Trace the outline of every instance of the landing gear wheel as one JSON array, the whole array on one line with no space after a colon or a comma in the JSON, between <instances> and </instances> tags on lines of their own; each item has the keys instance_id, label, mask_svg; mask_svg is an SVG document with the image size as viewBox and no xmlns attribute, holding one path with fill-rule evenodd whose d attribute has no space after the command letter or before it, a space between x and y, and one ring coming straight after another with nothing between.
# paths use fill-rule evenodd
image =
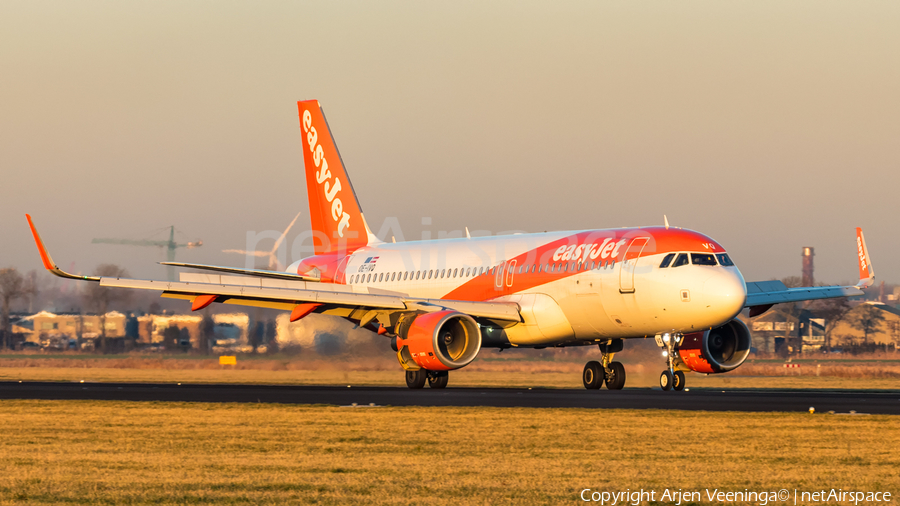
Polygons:
<instances>
[{"instance_id":1,"label":"landing gear wheel","mask_svg":"<svg viewBox=\"0 0 900 506\"><path fill-rule=\"evenodd\" d=\"M604 380L604 372L600 363L596 361L590 361L585 366L583 372L583 384L586 389L599 389L602 387Z\"/></svg>"},{"instance_id":2,"label":"landing gear wheel","mask_svg":"<svg viewBox=\"0 0 900 506\"><path fill-rule=\"evenodd\" d=\"M420 370L410 371L411 370L406 371L406 380L407 386L411 389L419 389L423 388L425 383L427 379L427 372L423 369L418 369Z\"/></svg>"},{"instance_id":3,"label":"landing gear wheel","mask_svg":"<svg viewBox=\"0 0 900 506\"><path fill-rule=\"evenodd\" d=\"M624 367L620 362L610 362L609 368L606 372L606 381L607 389L612 390L620 390L624 387L626 379L626 375Z\"/></svg>"},{"instance_id":4,"label":"landing gear wheel","mask_svg":"<svg viewBox=\"0 0 900 506\"><path fill-rule=\"evenodd\" d=\"M434 371L428 373L428 383L430 388L435 389L442 389L446 387L448 383L449 375L447 371Z\"/></svg>"},{"instance_id":5,"label":"landing gear wheel","mask_svg":"<svg viewBox=\"0 0 900 506\"><path fill-rule=\"evenodd\" d=\"M675 371L674 374L673 382L672 386L674 391L680 391L684 390L685 384L685 377L683 371Z\"/></svg>"},{"instance_id":6,"label":"landing gear wheel","mask_svg":"<svg viewBox=\"0 0 900 506\"><path fill-rule=\"evenodd\" d=\"M665 370L660 374L659 382L660 386L663 391L669 391L672 387L674 381L673 375L669 370Z\"/></svg>"}]
</instances>

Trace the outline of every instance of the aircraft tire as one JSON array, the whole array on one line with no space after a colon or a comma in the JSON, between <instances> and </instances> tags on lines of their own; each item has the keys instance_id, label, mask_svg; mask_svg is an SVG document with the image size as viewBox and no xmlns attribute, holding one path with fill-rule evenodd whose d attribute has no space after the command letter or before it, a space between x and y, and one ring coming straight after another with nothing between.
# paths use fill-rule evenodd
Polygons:
<instances>
[{"instance_id":1,"label":"aircraft tire","mask_svg":"<svg viewBox=\"0 0 900 506\"><path fill-rule=\"evenodd\" d=\"M685 374L681 371L675 371L673 379L673 385L672 383L673 390L678 391L683 391L685 387Z\"/></svg>"},{"instance_id":2,"label":"aircraft tire","mask_svg":"<svg viewBox=\"0 0 900 506\"><path fill-rule=\"evenodd\" d=\"M407 386L411 389L419 389L423 388L427 379L427 371L423 369L418 369L420 370L410 371L411 370L406 371L406 380Z\"/></svg>"},{"instance_id":3,"label":"aircraft tire","mask_svg":"<svg viewBox=\"0 0 900 506\"><path fill-rule=\"evenodd\" d=\"M619 362L611 362L609 366L609 371L607 371L606 381L607 389L612 390L620 390L624 387L626 379L626 373L623 364Z\"/></svg>"},{"instance_id":4,"label":"aircraft tire","mask_svg":"<svg viewBox=\"0 0 900 506\"><path fill-rule=\"evenodd\" d=\"M428 374L428 383L430 388L435 389L442 389L446 387L448 383L449 375L447 371L439 371Z\"/></svg>"},{"instance_id":5,"label":"aircraft tire","mask_svg":"<svg viewBox=\"0 0 900 506\"><path fill-rule=\"evenodd\" d=\"M604 372L600 363L596 361L589 361L585 366L583 372L583 384L586 389L599 389L602 387L604 380Z\"/></svg>"},{"instance_id":6,"label":"aircraft tire","mask_svg":"<svg viewBox=\"0 0 900 506\"><path fill-rule=\"evenodd\" d=\"M666 370L661 373L659 380L660 387L664 391L668 391L671 389L674 382L673 375L669 370Z\"/></svg>"}]
</instances>

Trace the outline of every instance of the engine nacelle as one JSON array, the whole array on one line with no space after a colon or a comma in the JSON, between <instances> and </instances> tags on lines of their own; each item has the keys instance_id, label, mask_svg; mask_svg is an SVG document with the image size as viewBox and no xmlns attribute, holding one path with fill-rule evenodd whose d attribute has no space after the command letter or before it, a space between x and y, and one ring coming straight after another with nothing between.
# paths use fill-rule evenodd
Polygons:
<instances>
[{"instance_id":1,"label":"engine nacelle","mask_svg":"<svg viewBox=\"0 0 900 506\"><path fill-rule=\"evenodd\" d=\"M450 310L419 314L401 320L398 325L398 334L395 345L401 365L407 370L424 369L434 371L445 371L461 368L473 361L481 347L481 331L472 316Z\"/></svg>"},{"instance_id":2,"label":"engine nacelle","mask_svg":"<svg viewBox=\"0 0 900 506\"><path fill-rule=\"evenodd\" d=\"M746 325L740 319L734 319L724 325L707 331L685 334L684 339L678 349L679 356L684 365L692 371L703 373L721 373L730 371L738 367L745 361L749 354L751 346L751 335Z\"/></svg>"}]
</instances>

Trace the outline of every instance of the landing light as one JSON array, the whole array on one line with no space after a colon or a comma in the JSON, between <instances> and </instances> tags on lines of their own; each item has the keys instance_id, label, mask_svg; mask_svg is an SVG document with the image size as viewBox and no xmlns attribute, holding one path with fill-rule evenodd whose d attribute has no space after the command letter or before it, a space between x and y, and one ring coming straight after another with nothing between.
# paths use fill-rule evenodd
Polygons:
<instances>
[{"instance_id":1,"label":"landing light","mask_svg":"<svg viewBox=\"0 0 900 506\"><path fill-rule=\"evenodd\" d=\"M667 357L668 354L667 351L664 350L662 353L663 358L664 357Z\"/></svg>"},{"instance_id":2,"label":"landing light","mask_svg":"<svg viewBox=\"0 0 900 506\"><path fill-rule=\"evenodd\" d=\"M668 343L670 339L670 334L668 333L664 333L663 336L663 341L666 343Z\"/></svg>"}]
</instances>

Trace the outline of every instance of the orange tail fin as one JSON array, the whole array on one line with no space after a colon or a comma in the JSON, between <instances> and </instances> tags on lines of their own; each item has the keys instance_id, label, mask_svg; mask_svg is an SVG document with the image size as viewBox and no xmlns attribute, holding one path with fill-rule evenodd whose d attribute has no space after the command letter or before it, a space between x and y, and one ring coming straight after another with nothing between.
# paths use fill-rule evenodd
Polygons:
<instances>
[{"instance_id":1,"label":"orange tail fin","mask_svg":"<svg viewBox=\"0 0 900 506\"><path fill-rule=\"evenodd\" d=\"M365 222L363 214L322 110L317 100L298 101L308 196L312 228L316 235L314 246L316 255L340 252L350 252L377 241Z\"/></svg>"},{"instance_id":2,"label":"orange tail fin","mask_svg":"<svg viewBox=\"0 0 900 506\"><path fill-rule=\"evenodd\" d=\"M860 281L857 286L864 287L871 286L874 282L874 270L869 255L862 230L861 228L856 227L857 239Z\"/></svg>"}]
</instances>

